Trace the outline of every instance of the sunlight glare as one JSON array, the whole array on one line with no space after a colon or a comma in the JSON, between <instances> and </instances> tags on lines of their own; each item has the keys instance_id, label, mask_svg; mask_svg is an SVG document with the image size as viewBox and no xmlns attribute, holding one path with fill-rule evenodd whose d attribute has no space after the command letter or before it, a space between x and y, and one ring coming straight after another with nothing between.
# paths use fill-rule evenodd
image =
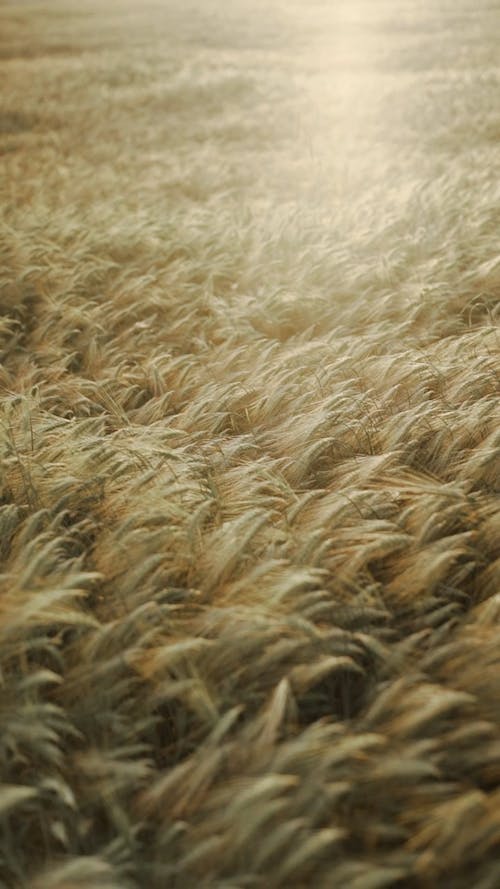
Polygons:
<instances>
[{"instance_id":1,"label":"sunlight glare","mask_svg":"<svg viewBox=\"0 0 500 889\"><path fill-rule=\"evenodd\" d=\"M388 20L384 4L379 2L338 2L331 6L320 2L296 13L303 34L301 63L308 75L298 87L304 98L301 116L301 129L307 140L310 153L321 170L321 187L346 176L351 184L355 181L380 185L388 178L388 168L397 159L397 145L393 137L400 85L391 64L391 57L401 51L393 21Z\"/></svg>"}]
</instances>

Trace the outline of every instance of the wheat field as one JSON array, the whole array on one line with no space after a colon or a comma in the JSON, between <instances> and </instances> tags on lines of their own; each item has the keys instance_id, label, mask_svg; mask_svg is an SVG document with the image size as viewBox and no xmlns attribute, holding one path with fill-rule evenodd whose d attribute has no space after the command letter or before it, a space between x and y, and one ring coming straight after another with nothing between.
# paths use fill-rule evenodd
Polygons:
<instances>
[{"instance_id":1,"label":"wheat field","mask_svg":"<svg viewBox=\"0 0 500 889\"><path fill-rule=\"evenodd\" d=\"M0 552L0 888L5 889L496 889L500 886L500 427L499 419L500 21L497 4L486 0L322 0L183 0L50 0L35 2L0 3L0 311Z\"/></svg>"}]
</instances>

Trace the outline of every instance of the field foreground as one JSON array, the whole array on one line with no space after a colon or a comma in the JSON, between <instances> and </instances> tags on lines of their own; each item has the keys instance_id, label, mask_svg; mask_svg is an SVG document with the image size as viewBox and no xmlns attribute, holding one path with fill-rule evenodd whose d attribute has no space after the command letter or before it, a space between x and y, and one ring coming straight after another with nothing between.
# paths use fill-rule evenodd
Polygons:
<instances>
[{"instance_id":1,"label":"field foreground","mask_svg":"<svg viewBox=\"0 0 500 889\"><path fill-rule=\"evenodd\" d=\"M498 889L500 882L500 431L499 419L500 15L489 0L310 2L131 0L0 3L0 247L1 253L0 488L0 886L6 889L272 889L284 887L319 889Z\"/></svg>"}]
</instances>

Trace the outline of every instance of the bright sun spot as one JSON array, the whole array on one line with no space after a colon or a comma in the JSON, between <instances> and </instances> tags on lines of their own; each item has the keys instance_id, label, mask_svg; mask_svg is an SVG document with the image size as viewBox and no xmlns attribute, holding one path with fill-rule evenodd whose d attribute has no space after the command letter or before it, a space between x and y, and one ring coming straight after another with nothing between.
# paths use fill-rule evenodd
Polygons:
<instances>
[{"instance_id":1,"label":"bright sun spot","mask_svg":"<svg viewBox=\"0 0 500 889\"><path fill-rule=\"evenodd\" d=\"M382 2L359 2L315 3L295 9L298 27L302 32L301 55L301 69L308 72L298 83L298 92L301 97L300 129L316 168L316 186L321 193L335 182L338 189L347 181L349 189L378 187L392 200L390 193L393 166L398 167L405 158L398 140L398 115L408 113L401 105L401 85L405 86L407 75L402 73L395 62L401 55L401 33L405 33L405 46L413 40L411 24L415 22L415 6L412 13L408 8L396 22L388 16L387 5Z\"/></svg>"}]
</instances>

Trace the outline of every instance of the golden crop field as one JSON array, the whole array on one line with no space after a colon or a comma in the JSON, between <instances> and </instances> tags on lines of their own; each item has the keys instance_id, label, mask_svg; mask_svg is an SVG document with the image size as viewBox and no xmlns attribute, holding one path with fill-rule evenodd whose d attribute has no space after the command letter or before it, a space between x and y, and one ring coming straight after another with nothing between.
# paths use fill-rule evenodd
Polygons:
<instances>
[{"instance_id":1,"label":"golden crop field","mask_svg":"<svg viewBox=\"0 0 500 889\"><path fill-rule=\"evenodd\" d=\"M500 309L500 16L497 2L461 0L179 0L0 2L0 888L11 889L496 889L500 886Z\"/></svg>"}]
</instances>

